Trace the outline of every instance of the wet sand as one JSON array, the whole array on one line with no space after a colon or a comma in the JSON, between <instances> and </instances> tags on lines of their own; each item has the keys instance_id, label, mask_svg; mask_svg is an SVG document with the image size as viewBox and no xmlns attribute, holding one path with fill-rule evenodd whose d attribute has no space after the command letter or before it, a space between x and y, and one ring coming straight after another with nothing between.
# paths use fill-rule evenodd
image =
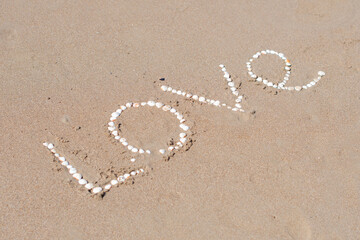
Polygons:
<instances>
[{"instance_id":1,"label":"wet sand","mask_svg":"<svg viewBox=\"0 0 360 240\"><path fill-rule=\"evenodd\" d=\"M360 133L360 63L359 0L284 1L137 1L25 1L3 1L0 5L0 122L1 126L0 149L0 239L290 239L360 239L359 151ZM157 99L177 107L187 119L192 132L193 145L186 151L180 151L167 161L158 155L131 163L125 148L110 137L106 127L111 115L122 103ZM327 75L313 88L302 92L276 91L250 81L245 64L252 55L263 49L272 49L284 53L293 63L289 85L303 85L315 77L320 69ZM179 134L177 123L171 115L155 110L127 112L121 120L124 135L130 142L152 146L160 146ZM51 141L83 174L94 181L105 182L110 175L135 166L143 166L148 173L112 190L103 197L94 197L79 186L42 145L43 141ZM243 106L246 112L242 114L189 101L182 97L163 93L159 87L159 78L165 78L164 84L228 103L234 102L218 64L225 64L244 98ZM276 81L283 78L283 63L276 57L266 55L253 64L256 71Z\"/></svg>"}]
</instances>

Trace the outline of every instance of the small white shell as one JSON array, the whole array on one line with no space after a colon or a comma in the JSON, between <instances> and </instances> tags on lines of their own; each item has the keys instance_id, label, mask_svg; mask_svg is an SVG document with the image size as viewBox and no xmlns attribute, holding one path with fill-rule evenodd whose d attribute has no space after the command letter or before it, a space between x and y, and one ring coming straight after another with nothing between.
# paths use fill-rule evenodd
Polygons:
<instances>
[{"instance_id":1,"label":"small white shell","mask_svg":"<svg viewBox=\"0 0 360 240\"><path fill-rule=\"evenodd\" d=\"M142 154L145 152L143 149L139 149L139 153Z\"/></svg>"},{"instance_id":2,"label":"small white shell","mask_svg":"<svg viewBox=\"0 0 360 240\"><path fill-rule=\"evenodd\" d=\"M77 182L81 185L83 185L87 184L87 181L85 179L81 179Z\"/></svg>"},{"instance_id":3,"label":"small white shell","mask_svg":"<svg viewBox=\"0 0 360 240\"><path fill-rule=\"evenodd\" d=\"M59 158L60 155L57 153L55 153L54 156L58 158Z\"/></svg>"},{"instance_id":4,"label":"small white shell","mask_svg":"<svg viewBox=\"0 0 360 240\"><path fill-rule=\"evenodd\" d=\"M89 190L93 188L95 186L91 183L87 183L85 186L85 188L87 188Z\"/></svg>"},{"instance_id":5,"label":"small white shell","mask_svg":"<svg viewBox=\"0 0 360 240\"><path fill-rule=\"evenodd\" d=\"M96 187L92 189L92 193L96 194L102 191L102 188L100 187Z\"/></svg>"},{"instance_id":6,"label":"small white shell","mask_svg":"<svg viewBox=\"0 0 360 240\"><path fill-rule=\"evenodd\" d=\"M72 175L75 179L79 180L82 179L82 175L80 173L76 173Z\"/></svg>"},{"instance_id":7,"label":"small white shell","mask_svg":"<svg viewBox=\"0 0 360 240\"><path fill-rule=\"evenodd\" d=\"M108 190L113 186L111 184L108 184L104 186L105 191L106 190Z\"/></svg>"},{"instance_id":8,"label":"small white shell","mask_svg":"<svg viewBox=\"0 0 360 240\"><path fill-rule=\"evenodd\" d=\"M300 91L301 90L301 86L296 86L295 89L296 91Z\"/></svg>"},{"instance_id":9,"label":"small white shell","mask_svg":"<svg viewBox=\"0 0 360 240\"><path fill-rule=\"evenodd\" d=\"M124 173L124 177L126 180L129 176L130 178L130 174L126 173L125 175Z\"/></svg>"},{"instance_id":10,"label":"small white shell","mask_svg":"<svg viewBox=\"0 0 360 240\"><path fill-rule=\"evenodd\" d=\"M168 111L171 110L171 107L168 105L166 105L162 107L163 112L164 111Z\"/></svg>"},{"instance_id":11,"label":"small white shell","mask_svg":"<svg viewBox=\"0 0 360 240\"><path fill-rule=\"evenodd\" d=\"M118 180L114 180L116 179L110 181L112 182L109 182L113 185L115 185L119 183Z\"/></svg>"},{"instance_id":12,"label":"small white shell","mask_svg":"<svg viewBox=\"0 0 360 240\"><path fill-rule=\"evenodd\" d=\"M189 130L189 127L188 126L184 124L181 124L179 125L180 127L181 128L185 131Z\"/></svg>"},{"instance_id":13,"label":"small white shell","mask_svg":"<svg viewBox=\"0 0 360 240\"><path fill-rule=\"evenodd\" d=\"M164 104L160 102L158 102L155 104L157 108L162 108L160 107L164 106Z\"/></svg>"},{"instance_id":14,"label":"small white shell","mask_svg":"<svg viewBox=\"0 0 360 240\"><path fill-rule=\"evenodd\" d=\"M161 85L161 89L164 91L167 91L168 87L163 85L162 87Z\"/></svg>"},{"instance_id":15,"label":"small white shell","mask_svg":"<svg viewBox=\"0 0 360 240\"><path fill-rule=\"evenodd\" d=\"M147 104L152 107L153 106L155 106L155 102L153 101L148 101Z\"/></svg>"},{"instance_id":16,"label":"small white shell","mask_svg":"<svg viewBox=\"0 0 360 240\"><path fill-rule=\"evenodd\" d=\"M187 134L185 133L181 133L179 134L180 138L182 138L186 137Z\"/></svg>"},{"instance_id":17,"label":"small white shell","mask_svg":"<svg viewBox=\"0 0 360 240\"><path fill-rule=\"evenodd\" d=\"M61 165L66 166L69 164L67 161L65 161L61 163Z\"/></svg>"},{"instance_id":18,"label":"small white shell","mask_svg":"<svg viewBox=\"0 0 360 240\"><path fill-rule=\"evenodd\" d=\"M158 151L162 154L165 154L165 149L161 149Z\"/></svg>"},{"instance_id":19,"label":"small white shell","mask_svg":"<svg viewBox=\"0 0 360 240\"><path fill-rule=\"evenodd\" d=\"M52 143L49 143L47 147L47 148L51 150L52 148L53 150L54 146Z\"/></svg>"},{"instance_id":20,"label":"small white shell","mask_svg":"<svg viewBox=\"0 0 360 240\"><path fill-rule=\"evenodd\" d=\"M132 148L131 151L135 153L139 151L138 150L137 148Z\"/></svg>"},{"instance_id":21,"label":"small white shell","mask_svg":"<svg viewBox=\"0 0 360 240\"><path fill-rule=\"evenodd\" d=\"M136 174L135 170L134 172L133 170L130 174L133 176L137 175Z\"/></svg>"},{"instance_id":22,"label":"small white shell","mask_svg":"<svg viewBox=\"0 0 360 240\"><path fill-rule=\"evenodd\" d=\"M321 71L320 72L319 70L318 75L323 76L325 75L325 72Z\"/></svg>"},{"instance_id":23,"label":"small white shell","mask_svg":"<svg viewBox=\"0 0 360 240\"><path fill-rule=\"evenodd\" d=\"M135 162L137 160L135 158L131 158L130 160L131 162Z\"/></svg>"},{"instance_id":24,"label":"small white shell","mask_svg":"<svg viewBox=\"0 0 360 240\"><path fill-rule=\"evenodd\" d=\"M74 174L78 171L76 169L72 167L72 168L69 169L69 173L72 174Z\"/></svg>"},{"instance_id":25,"label":"small white shell","mask_svg":"<svg viewBox=\"0 0 360 240\"><path fill-rule=\"evenodd\" d=\"M65 161L65 157L59 157L59 160L63 162Z\"/></svg>"},{"instance_id":26,"label":"small white shell","mask_svg":"<svg viewBox=\"0 0 360 240\"><path fill-rule=\"evenodd\" d=\"M113 112L111 115L111 117L116 118L120 116L121 115L117 112Z\"/></svg>"}]
</instances>

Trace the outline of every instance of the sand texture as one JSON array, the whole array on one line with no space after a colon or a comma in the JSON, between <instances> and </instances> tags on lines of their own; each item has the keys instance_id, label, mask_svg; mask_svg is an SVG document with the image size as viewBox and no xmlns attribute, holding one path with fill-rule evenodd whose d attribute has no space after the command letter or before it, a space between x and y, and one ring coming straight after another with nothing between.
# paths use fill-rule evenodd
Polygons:
<instances>
[{"instance_id":1,"label":"sand texture","mask_svg":"<svg viewBox=\"0 0 360 240\"><path fill-rule=\"evenodd\" d=\"M0 7L0 239L177 239L360 240L360 28L360 0L351 0L197 1L114 1L70 1L62 0L44 1L2 0ZM128 151L110 136L107 129L110 114L122 104L145 100L158 100L176 107L187 119L192 132L192 144L167 160L157 155L131 163ZM284 53L292 62L292 74L288 84L293 86L309 83L321 69L327 74L315 87L304 91L276 91L250 80L245 64L252 55L263 49L271 49ZM179 134L178 123L167 113L153 109L127 112L121 119L123 134L132 143L152 147L160 146ZM146 174L114 188L103 197L93 196L80 187L42 144L50 140L83 174L94 181L105 182L113 175L136 166L145 167ZM225 109L193 102L176 95L163 93L158 86L162 84L233 104L233 99L218 64L225 64L244 98L243 107L246 113L235 113ZM253 63L255 71L277 82L283 78L283 62L274 56L265 56Z\"/></svg>"}]
</instances>

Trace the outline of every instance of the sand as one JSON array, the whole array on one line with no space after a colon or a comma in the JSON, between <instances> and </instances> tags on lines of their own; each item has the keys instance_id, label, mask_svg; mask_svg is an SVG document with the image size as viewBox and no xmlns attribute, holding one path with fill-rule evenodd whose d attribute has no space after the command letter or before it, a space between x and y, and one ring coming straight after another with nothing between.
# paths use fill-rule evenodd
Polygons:
<instances>
[{"instance_id":1,"label":"sand","mask_svg":"<svg viewBox=\"0 0 360 240\"><path fill-rule=\"evenodd\" d=\"M311 239L360 239L360 190L359 170L360 113L359 0L282 1L64 1L25 1L7 0L0 3L0 81L1 85L0 190L0 239ZM105 181L109 174L132 166L122 145L114 142L105 129L110 115L122 103L150 99L171 103L184 113L194 133L192 148L177 154L168 161L158 158L136 161L134 165L144 165L149 173L112 190L102 198L93 197L78 186L42 145L43 141L52 141L83 173L96 181ZM293 62L293 73L288 85L298 85L306 83L316 76L320 69L327 75L312 89L299 92L275 91L250 81L245 63L253 54L262 49L273 49L284 53ZM173 117L161 111L134 111L122 118L124 132L129 141L158 146L179 133ZM190 102L181 97L163 93L159 88L158 78L165 78L165 84L229 103L234 100L221 74L218 64L225 64L245 98L243 114L236 114L225 109ZM269 56L262 58L253 67L275 81L283 78L282 63L278 58Z\"/></svg>"}]
</instances>

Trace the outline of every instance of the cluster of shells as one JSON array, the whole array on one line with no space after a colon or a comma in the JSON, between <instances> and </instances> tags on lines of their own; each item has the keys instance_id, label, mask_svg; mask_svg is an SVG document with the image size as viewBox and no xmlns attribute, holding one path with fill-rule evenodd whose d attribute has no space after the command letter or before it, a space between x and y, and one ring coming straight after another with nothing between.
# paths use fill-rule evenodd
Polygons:
<instances>
[{"instance_id":1,"label":"cluster of shells","mask_svg":"<svg viewBox=\"0 0 360 240\"><path fill-rule=\"evenodd\" d=\"M127 109L130 108L136 108L148 106L151 107L155 107L164 111L174 114L179 121L180 122L179 126L182 131L179 135L179 141L175 144L173 146L169 146L168 149L158 149L159 154L166 154L167 151L169 152L178 150L183 147L187 140L187 131L189 130L189 126L185 125L185 117L174 108L168 105L163 104L163 103L150 100L146 102L136 103L129 102L122 106L111 114L110 122L108 124L108 129L114 137L117 140L130 151L134 153L144 154L145 153L150 154L153 152L147 148L146 150L129 144L125 138L121 137L116 129L114 121ZM134 161L134 159L131 160Z\"/></svg>"},{"instance_id":2,"label":"cluster of shells","mask_svg":"<svg viewBox=\"0 0 360 240\"><path fill-rule=\"evenodd\" d=\"M120 142L127 150L133 153L144 154L150 154L156 152L162 155L170 154L172 152L177 151L185 145L188 139L190 128L186 123L184 116L171 106L163 103L150 100L151 101L137 102L129 102L122 106L111 114L110 120L108 124L108 131L114 136L115 140ZM182 131L179 135L179 141L171 145L166 149L146 149L130 144L124 137L119 135L119 132L116 128L115 122L121 115L125 111L130 108L140 108L143 107L153 107L175 115L179 122L179 127ZM307 89L315 85L325 74L324 72L320 71L318 73L318 77L309 83L303 86L287 87L285 85L289 79L291 72L291 65L289 60L281 53L271 50L264 50L256 53L247 63L247 67L250 77L259 82L261 82L267 86L282 90L294 90L299 91L303 89ZM91 194L100 194L110 190L114 186L123 183L132 176L142 174L146 171L142 168L133 170L118 177L101 186L96 186L84 178L82 174L78 172L76 168L71 165L69 161L62 156L56 151L53 143L44 142L43 144L56 158L63 167L67 169L69 173L80 185L85 187ZM221 64L220 67L224 74L224 77L231 92L236 97L234 106L231 106L218 100L211 99L204 96L201 96L184 91L175 89L169 86L161 86L162 91L175 94L202 103L218 107L224 107L234 112L244 112L240 104L244 96L239 94L238 90L231 78L224 65ZM255 74L252 69L251 63L262 55L271 54L276 55L285 61L285 76L282 82L276 84ZM131 162L136 161L135 157L130 159Z\"/></svg>"},{"instance_id":3,"label":"cluster of shells","mask_svg":"<svg viewBox=\"0 0 360 240\"><path fill-rule=\"evenodd\" d=\"M229 86L232 93L232 94L236 96L235 105L236 106L232 106L225 104L227 103L221 103L220 100L216 100L204 97L205 96L199 96L195 94L189 93L181 90L177 90L169 86L165 86L165 85L161 86L161 90L165 92L167 92L179 95L184 97L190 99L203 103L209 104L218 107L225 107L230 110L244 112L241 105L240 104L243 98L243 96L239 94L239 93L233 81L232 80L230 75L223 64L220 65L220 67L224 73L224 77L227 81L228 86Z\"/></svg>"},{"instance_id":4,"label":"cluster of shells","mask_svg":"<svg viewBox=\"0 0 360 240\"><path fill-rule=\"evenodd\" d=\"M85 179L82 174L78 172L76 168L70 164L69 160L59 154L52 143L44 142L43 145L49 149L51 153L52 153L62 166L64 166L68 171L71 176L77 181L79 185L83 186L92 193L95 194L108 191L114 186L123 183L131 176L135 176L139 174L144 173L144 169L141 168L124 174L120 176L115 179L113 179L108 183L103 186L96 186L92 183Z\"/></svg>"},{"instance_id":5,"label":"cluster of shells","mask_svg":"<svg viewBox=\"0 0 360 240\"><path fill-rule=\"evenodd\" d=\"M291 86L289 87L285 86L290 77L291 71L291 66L292 66L289 60L285 57L283 53L280 53L273 50L262 50L253 55L246 64L247 64L248 73L250 76L252 78L258 82L262 82L264 84L269 87L272 87L276 89L287 90L292 91L294 90L299 91L303 89L307 89L310 88L316 84L325 74L322 70L318 72L318 77L314 79L307 84L302 86ZM259 76L253 72L252 66L252 62L256 59L263 55L268 55L268 54L272 55L276 55L284 61L285 65L284 69L286 73L285 74L283 81L277 84Z\"/></svg>"}]
</instances>

